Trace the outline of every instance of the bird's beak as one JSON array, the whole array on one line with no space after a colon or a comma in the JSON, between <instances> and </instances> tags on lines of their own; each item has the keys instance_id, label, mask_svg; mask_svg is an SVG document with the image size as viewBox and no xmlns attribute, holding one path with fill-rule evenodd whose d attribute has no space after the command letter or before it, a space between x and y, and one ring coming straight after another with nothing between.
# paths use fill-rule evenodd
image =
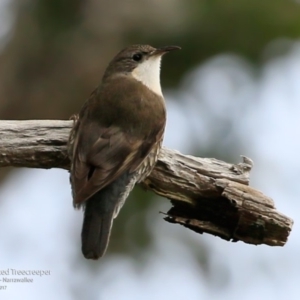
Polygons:
<instances>
[{"instance_id":1,"label":"bird's beak","mask_svg":"<svg viewBox=\"0 0 300 300\"><path fill-rule=\"evenodd\" d=\"M151 56L161 55L165 55L164 54L174 50L179 50L182 48L178 46L163 46L165 47L161 47L154 50L151 54Z\"/></svg>"}]
</instances>

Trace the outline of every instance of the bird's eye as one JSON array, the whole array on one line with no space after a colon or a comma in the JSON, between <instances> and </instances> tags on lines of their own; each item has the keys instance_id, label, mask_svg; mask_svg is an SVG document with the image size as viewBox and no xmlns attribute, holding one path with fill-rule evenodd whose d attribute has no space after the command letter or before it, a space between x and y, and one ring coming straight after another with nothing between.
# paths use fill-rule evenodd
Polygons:
<instances>
[{"instance_id":1,"label":"bird's eye","mask_svg":"<svg viewBox=\"0 0 300 300\"><path fill-rule=\"evenodd\" d=\"M133 60L138 62L139 61L142 59L142 54L141 53L137 53L133 55L132 58Z\"/></svg>"}]
</instances>

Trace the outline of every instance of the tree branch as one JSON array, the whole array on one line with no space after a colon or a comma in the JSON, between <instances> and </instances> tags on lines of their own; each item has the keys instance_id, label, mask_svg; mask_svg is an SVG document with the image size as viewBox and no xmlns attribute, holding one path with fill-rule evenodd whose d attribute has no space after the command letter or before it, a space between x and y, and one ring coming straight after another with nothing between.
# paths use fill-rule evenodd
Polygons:
<instances>
[{"instance_id":1,"label":"tree branch","mask_svg":"<svg viewBox=\"0 0 300 300\"><path fill-rule=\"evenodd\" d=\"M283 246L286 242L293 225L293 221L276 210L272 199L264 195L260 192L248 186L252 162L249 158L243 157L243 162L237 165L229 164L216 159L208 158L200 158L180 154L179 152L163 148L156 166L150 176L142 183L143 187L151 190L158 194L171 200L173 206L166 215L165 220L172 223L177 223L200 233L206 232L220 237L227 240L236 241L240 240L252 244L265 244L273 246ZM12 166L17 167L46 168L60 168L69 169L70 162L67 153L67 143L69 134L72 127L72 121L44 120L34 120L32 121L0 121L0 167Z\"/></svg>"}]
</instances>

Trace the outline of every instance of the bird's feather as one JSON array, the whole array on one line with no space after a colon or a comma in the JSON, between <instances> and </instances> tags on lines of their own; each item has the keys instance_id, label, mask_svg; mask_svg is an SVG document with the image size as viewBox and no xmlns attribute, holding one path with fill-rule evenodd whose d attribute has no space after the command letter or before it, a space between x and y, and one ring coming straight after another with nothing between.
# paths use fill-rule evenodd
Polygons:
<instances>
[{"instance_id":1,"label":"bird's feather","mask_svg":"<svg viewBox=\"0 0 300 300\"><path fill-rule=\"evenodd\" d=\"M136 183L141 181L149 175L156 163L161 146L166 120L165 104L160 85L160 64L161 58L165 53L180 48L175 46L169 46L156 49L148 45L134 45L119 52L107 67L100 85L84 104L78 116L74 120L74 125L69 138L68 152L71 158L71 180L74 207L79 207L83 206L85 211L82 232L82 252L85 257L91 259L97 259L104 255L108 244L113 221Z\"/></svg>"},{"instance_id":2,"label":"bird's feather","mask_svg":"<svg viewBox=\"0 0 300 300\"><path fill-rule=\"evenodd\" d=\"M137 170L147 156L156 144L161 141L163 135L165 122L165 110L163 102L160 100L157 108L153 108L154 103L150 103L142 99L139 92L136 88L137 84L135 82L135 88L131 88L131 99L127 99L127 103L119 103L113 107L123 106L119 113L112 117L112 113L116 113L115 111L104 111L105 102L107 101L106 97L110 97L110 103L120 101L125 88L131 85L131 79L123 78L117 78L112 85L115 89L107 93L110 89L110 85L106 85L103 94L101 89L92 93L89 103L82 109L77 126L77 132L74 139L73 163L71 173L71 179L73 188L74 202L74 206L78 207L97 192L116 180L120 175L127 171L131 173ZM131 110L140 110L143 115L137 116L143 120L127 122L127 118ZM111 125L106 121L106 113L110 113L110 119L114 119ZM148 116L144 113L145 108L153 112ZM96 101L98 110L93 110L93 106ZM156 112L159 118L156 118ZM135 114L140 112L135 111ZM108 110L112 108L105 108Z\"/></svg>"}]
</instances>

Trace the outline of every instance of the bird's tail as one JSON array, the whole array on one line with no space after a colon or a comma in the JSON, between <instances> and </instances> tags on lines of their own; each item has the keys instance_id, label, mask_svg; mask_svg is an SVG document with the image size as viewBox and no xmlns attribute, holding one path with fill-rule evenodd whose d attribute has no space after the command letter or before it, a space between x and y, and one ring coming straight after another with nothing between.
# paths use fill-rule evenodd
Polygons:
<instances>
[{"instance_id":1,"label":"bird's tail","mask_svg":"<svg viewBox=\"0 0 300 300\"><path fill-rule=\"evenodd\" d=\"M82 233L82 252L86 259L97 259L101 257L105 254L108 244L113 221L135 183L130 184L132 177L125 173L115 181L103 189L99 191L89 199L86 201Z\"/></svg>"},{"instance_id":2,"label":"bird's tail","mask_svg":"<svg viewBox=\"0 0 300 300\"><path fill-rule=\"evenodd\" d=\"M105 212L98 203L99 202L105 200L98 194L97 194L88 200L86 204L83 224L82 231L82 252L85 257L89 259L97 259L103 256L106 250L108 243L111 229L113 221L113 210L107 211Z\"/></svg>"}]
</instances>

